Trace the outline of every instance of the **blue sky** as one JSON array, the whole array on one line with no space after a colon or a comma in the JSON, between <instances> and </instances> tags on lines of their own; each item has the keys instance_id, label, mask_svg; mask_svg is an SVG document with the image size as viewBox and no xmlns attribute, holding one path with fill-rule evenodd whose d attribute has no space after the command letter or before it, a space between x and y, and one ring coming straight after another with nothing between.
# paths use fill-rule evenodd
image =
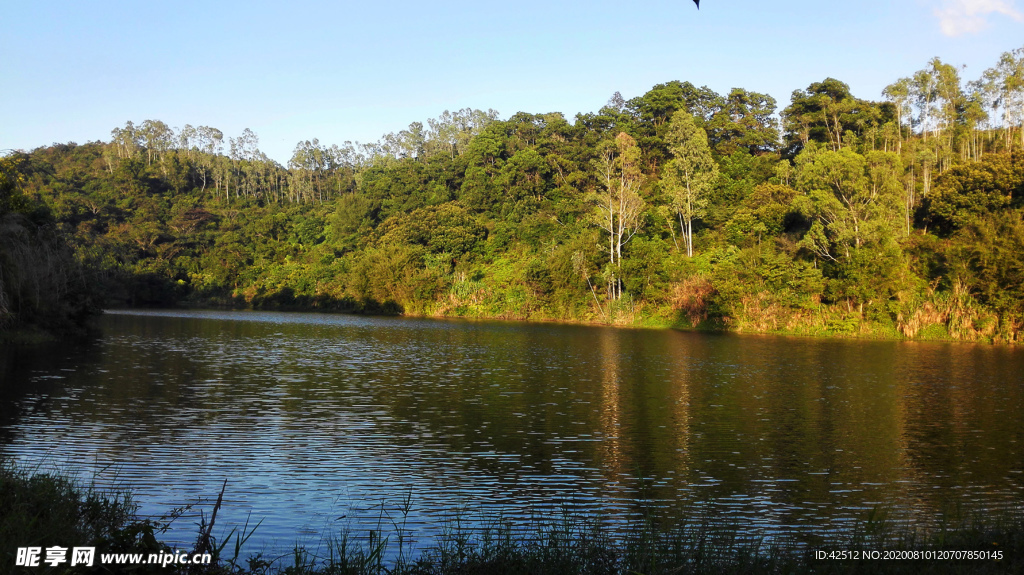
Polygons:
<instances>
[{"instance_id":1,"label":"blue sky","mask_svg":"<svg viewBox=\"0 0 1024 575\"><path fill-rule=\"evenodd\" d=\"M445 2L98 2L15 2L5 7L0 46L0 150L29 149L55 142L109 140L111 128L155 118L171 126L210 125L236 137L248 126L260 136L260 149L285 164L298 140L319 138L322 143L365 142L450 110L468 107L498 110L504 119L518 111L574 114L598 110L616 90L628 99L642 94L655 84L678 79L726 93L735 86L770 94L785 108L792 91L831 76L848 83L859 98L879 99L882 87L925 66L933 56L965 68L963 78L973 81L1004 52L1024 45L1024 0L896 0L890 3L728 0L704 0L699 12L690 0L547 2L528 0L500 3L460 0Z\"/></svg>"}]
</instances>

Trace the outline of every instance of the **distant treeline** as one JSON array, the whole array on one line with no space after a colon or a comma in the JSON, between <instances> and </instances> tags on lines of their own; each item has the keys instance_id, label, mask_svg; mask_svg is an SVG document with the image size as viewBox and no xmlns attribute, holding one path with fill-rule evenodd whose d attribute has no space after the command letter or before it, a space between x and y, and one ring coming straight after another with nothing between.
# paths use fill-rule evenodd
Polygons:
<instances>
[{"instance_id":1,"label":"distant treeline","mask_svg":"<svg viewBox=\"0 0 1024 575\"><path fill-rule=\"evenodd\" d=\"M206 126L175 130L153 119L113 130L111 142L56 145L6 157L9 187L66 238L89 284L114 305L216 305L667 325L747 331L1017 341L1024 321L1024 52L1023 48L1007 53L977 81L963 82L958 68L934 58L925 68L886 87L883 102L856 98L845 83L829 78L794 92L779 121L774 98L739 88L725 94L672 80L628 101L616 93L604 108L568 121L560 113L516 114L502 121L494 111L461 110L387 136L373 145L324 146L316 139L299 143L286 167L259 152L257 136L248 130L234 139ZM5 280L0 318L10 323L51 304ZM5 237L0 259L4 277L26 277L43 259L16 251ZM26 211L0 207L5 222Z\"/></svg>"}]
</instances>

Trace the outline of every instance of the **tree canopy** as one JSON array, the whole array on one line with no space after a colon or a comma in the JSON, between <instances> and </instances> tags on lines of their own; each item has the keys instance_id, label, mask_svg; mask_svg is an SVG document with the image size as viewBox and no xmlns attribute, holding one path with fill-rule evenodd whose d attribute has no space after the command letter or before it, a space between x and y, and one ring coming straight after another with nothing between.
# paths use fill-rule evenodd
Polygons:
<instances>
[{"instance_id":1,"label":"tree canopy","mask_svg":"<svg viewBox=\"0 0 1024 575\"><path fill-rule=\"evenodd\" d=\"M628 100L616 92L602 109L568 119L558 112L518 113L502 120L497 112L466 109L444 113L367 144L300 140L286 166L267 158L251 129L233 137L209 126L175 128L155 119L113 128L109 142L59 144L0 159L0 328L60 321L104 298L106 305L212 305L682 325L694 327L798 333L894 334L1016 341L1024 323L1020 289L1024 162L1021 49L1008 52L977 80L964 83L961 69L936 59L884 88L882 102L859 98L841 81L830 77L795 91L778 119L776 100L763 93L735 87L727 94L673 80Z\"/></svg>"}]
</instances>

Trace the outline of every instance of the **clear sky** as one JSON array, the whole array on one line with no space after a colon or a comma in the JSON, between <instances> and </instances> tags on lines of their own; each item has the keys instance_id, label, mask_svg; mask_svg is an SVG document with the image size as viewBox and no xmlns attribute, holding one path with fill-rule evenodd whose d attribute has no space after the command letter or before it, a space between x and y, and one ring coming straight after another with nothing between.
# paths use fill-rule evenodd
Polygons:
<instances>
[{"instance_id":1,"label":"clear sky","mask_svg":"<svg viewBox=\"0 0 1024 575\"><path fill-rule=\"evenodd\" d=\"M831 76L848 83L857 97L879 100L882 87L923 67L936 55L949 64L966 65L964 80L974 80L1004 52L1024 46L1024 0L897 0L886 2L704 0L699 11L690 0L480 2L465 0L439 2L187 1L56 1L12 2L5 6L0 41L0 150L33 148L55 142L109 140L111 128L158 118L176 129L186 124L219 127L229 138L251 127L260 137L260 149L285 164L298 141L315 138L328 145L349 140L367 142L445 111L467 107L498 110L504 119L517 112L562 112L571 121L577 112L597 111L616 90L626 98L640 96L655 84L680 79L725 93L734 87L770 94L785 108L792 91Z\"/></svg>"}]
</instances>

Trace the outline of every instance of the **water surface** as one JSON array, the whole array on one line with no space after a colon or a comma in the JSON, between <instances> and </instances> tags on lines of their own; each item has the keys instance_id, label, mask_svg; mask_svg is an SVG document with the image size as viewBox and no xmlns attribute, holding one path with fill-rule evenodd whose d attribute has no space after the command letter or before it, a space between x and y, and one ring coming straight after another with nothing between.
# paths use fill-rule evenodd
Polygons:
<instances>
[{"instance_id":1,"label":"water surface","mask_svg":"<svg viewBox=\"0 0 1024 575\"><path fill-rule=\"evenodd\" d=\"M567 511L591 514L615 522L651 506L675 521L702 505L723 519L770 532L842 529L874 507L889 506L903 519L928 523L956 505L995 509L1024 502L1024 351L998 346L717 335L579 326L277 313L175 311L108 313L102 320L103 336L92 345L55 347L0 356L0 451L32 466L70 468L101 485L131 484L144 513L156 515L203 498L206 513L226 477L229 483L218 524L241 525L249 514L263 521L253 542L276 551L346 528L357 534L395 521L425 535L456 509L470 517L495 511L518 523ZM170 537L184 543L194 537L196 517L185 516Z\"/></svg>"}]
</instances>

